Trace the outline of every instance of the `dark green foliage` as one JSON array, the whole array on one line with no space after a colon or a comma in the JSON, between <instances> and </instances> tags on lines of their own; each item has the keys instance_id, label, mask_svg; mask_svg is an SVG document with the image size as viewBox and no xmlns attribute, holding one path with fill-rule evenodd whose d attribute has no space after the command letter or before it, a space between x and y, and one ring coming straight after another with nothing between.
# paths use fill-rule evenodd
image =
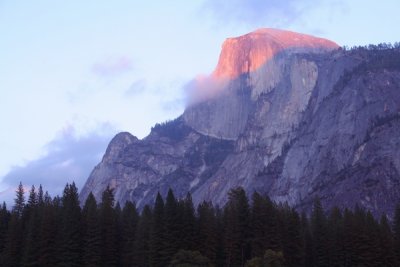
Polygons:
<instances>
[{"instance_id":1,"label":"dark green foliage","mask_svg":"<svg viewBox=\"0 0 400 267\"><path fill-rule=\"evenodd\" d=\"M159 192L156 198L152 219L152 229L150 243L150 266L155 267L162 267L167 265L167 261L165 259L164 254L165 244L166 246L165 237L164 211L164 201Z\"/></svg>"},{"instance_id":2,"label":"dark green foliage","mask_svg":"<svg viewBox=\"0 0 400 267\"><path fill-rule=\"evenodd\" d=\"M19 266L22 253L21 244L23 240L23 234L22 236L23 231L22 222L16 212L13 212L8 226L8 230L6 236L5 244L4 249L2 256L2 266Z\"/></svg>"},{"instance_id":3,"label":"dark green foliage","mask_svg":"<svg viewBox=\"0 0 400 267\"><path fill-rule=\"evenodd\" d=\"M180 233L180 237L181 249L190 250L194 250L196 243L198 239L198 233L196 230L196 222L195 211L194 207L190 193L188 193L185 199L182 201L180 203L183 209L182 222L182 227Z\"/></svg>"},{"instance_id":4,"label":"dark green foliage","mask_svg":"<svg viewBox=\"0 0 400 267\"><path fill-rule=\"evenodd\" d=\"M24 189L22 184L21 181L16 192L16 197L14 201L13 213L18 217L22 216L22 213L24 209L25 204L25 200Z\"/></svg>"},{"instance_id":5,"label":"dark green foliage","mask_svg":"<svg viewBox=\"0 0 400 267\"><path fill-rule=\"evenodd\" d=\"M22 254L22 248L20 244L23 242L23 213L25 205L25 200L24 189L21 181L16 192L16 197L14 200L14 204L11 215L6 235L4 249L2 257L2 265L7 266L19 266Z\"/></svg>"},{"instance_id":6,"label":"dark green foliage","mask_svg":"<svg viewBox=\"0 0 400 267\"><path fill-rule=\"evenodd\" d=\"M41 208L38 204L38 196L35 189L33 185L30 191L27 204L25 208L24 216L27 216L26 220L26 225L24 226L26 234L24 242L24 249L23 253L22 262L23 266L39 266L39 253L40 253L38 245L39 239L39 234L38 229L41 223L40 221L39 210Z\"/></svg>"},{"instance_id":7,"label":"dark green foliage","mask_svg":"<svg viewBox=\"0 0 400 267\"><path fill-rule=\"evenodd\" d=\"M267 250L266 250L263 257L255 257L250 260L246 263L245 267L282 267L287 266L285 263L285 259L283 254L282 251L276 251L269 249Z\"/></svg>"},{"instance_id":8,"label":"dark green foliage","mask_svg":"<svg viewBox=\"0 0 400 267\"><path fill-rule=\"evenodd\" d=\"M370 212L358 207L353 210L334 208L326 214L320 201L316 198L310 219L304 213L300 216L296 211L287 205L276 204L267 197L254 192L250 204L243 188L237 188L230 191L227 204L221 209L208 202L199 203L196 211L189 193L184 199L176 199L172 191L168 192L165 202L159 193L153 207L145 206L141 213L137 211L134 203L128 202L122 207L114 202L113 190L107 186L99 205L90 193L81 211L79 204L77 187L73 184L67 184L61 197L52 198L40 188L31 188L26 204L22 184L20 184L12 211L8 211L4 203L0 210L0 266L163 266L263 266L308 267L327 266L331 267L376 266L394 267L399 266L400 228L400 207L398 207L391 227L385 215L378 222Z\"/></svg>"},{"instance_id":9,"label":"dark green foliage","mask_svg":"<svg viewBox=\"0 0 400 267\"><path fill-rule=\"evenodd\" d=\"M329 262L331 267L339 266L343 266L345 261L344 260L345 251L344 246L344 235L343 231L344 229L343 220L343 216L340 210L335 206L331 211L329 216L328 223L327 221L329 231L328 234L328 240Z\"/></svg>"},{"instance_id":10,"label":"dark green foliage","mask_svg":"<svg viewBox=\"0 0 400 267\"><path fill-rule=\"evenodd\" d=\"M304 245L304 253L305 253L303 261L303 266L306 267L312 267L314 262L314 257L313 242L312 238L311 227L308 219L305 213L302 213L301 220L302 233Z\"/></svg>"},{"instance_id":11,"label":"dark green foliage","mask_svg":"<svg viewBox=\"0 0 400 267\"><path fill-rule=\"evenodd\" d=\"M256 192L253 194L252 201L251 218L250 222L251 236L252 257L262 257L266 250L269 249L277 250L281 249L282 237L280 236L279 225L279 220L276 208L272 202L268 197L263 197Z\"/></svg>"},{"instance_id":12,"label":"dark green foliage","mask_svg":"<svg viewBox=\"0 0 400 267\"><path fill-rule=\"evenodd\" d=\"M285 260L285 265L289 267L293 267L302 266L304 263L304 239L301 227L301 223L300 218L298 214L295 210L288 207L286 207L282 210L284 211L283 215L284 215L281 226L282 236L282 245L283 253Z\"/></svg>"},{"instance_id":13,"label":"dark green foliage","mask_svg":"<svg viewBox=\"0 0 400 267\"><path fill-rule=\"evenodd\" d=\"M166 262L170 262L173 256L181 247L181 233L183 225L182 217L183 215L183 209L181 209L171 189L169 189L166 200L165 204L164 217L164 243L163 256Z\"/></svg>"},{"instance_id":14,"label":"dark green foliage","mask_svg":"<svg viewBox=\"0 0 400 267\"><path fill-rule=\"evenodd\" d=\"M40 253L39 260L40 266L55 266L57 261L56 255L57 249L57 239L58 233L61 229L59 222L61 217L61 211L60 202L56 198L54 202L46 191L43 201L43 205L40 216L41 218L41 224L38 230L40 234L39 247Z\"/></svg>"},{"instance_id":15,"label":"dark green foliage","mask_svg":"<svg viewBox=\"0 0 400 267\"><path fill-rule=\"evenodd\" d=\"M81 209L79 205L78 190L73 182L71 185L67 184L64 190L62 200L61 199L62 205L61 210L62 214L61 221L61 230L59 233L59 249L60 247L59 255L60 259L58 263L59 266L81 266L82 254L82 249L83 241L82 243L81 218Z\"/></svg>"},{"instance_id":16,"label":"dark green foliage","mask_svg":"<svg viewBox=\"0 0 400 267\"><path fill-rule=\"evenodd\" d=\"M199 205L197 210L198 218L198 240L196 248L201 254L209 258L210 260L215 261L217 254L217 221L214 208L211 203L205 201Z\"/></svg>"},{"instance_id":17,"label":"dark green foliage","mask_svg":"<svg viewBox=\"0 0 400 267\"><path fill-rule=\"evenodd\" d=\"M141 266L146 267L150 266L150 242L151 238L152 218L152 212L150 206L146 205L143 210L138 222L138 224L135 235L136 239L134 245L134 260L137 266Z\"/></svg>"},{"instance_id":18,"label":"dark green foliage","mask_svg":"<svg viewBox=\"0 0 400 267\"><path fill-rule=\"evenodd\" d=\"M100 219L98 210L97 203L92 193L90 193L86 201L82 211L83 233L83 238L84 248L83 255L84 263L83 261L84 266L92 267L101 265L101 240L99 219Z\"/></svg>"},{"instance_id":19,"label":"dark green foliage","mask_svg":"<svg viewBox=\"0 0 400 267\"><path fill-rule=\"evenodd\" d=\"M188 134L191 132L191 129L183 123L181 118L176 118L178 119L167 121L161 124L157 123L153 128L152 126L151 131L165 137L167 137L172 140L177 141L181 140L182 139Z\"/></svg>"},{"instance_id":20,"label":"dark green foliage","mask_svg":"<svg viewBox=\"0 0 400 267\"><path fill-rule=\"evenodd\" d=\"M130 202L126 202L124 207L122 211L121 226L122 252L123 256L122 261L122 266L131 266L131 264L134 260L134 250L136 230L139 218L138 212L137 212L135 203Z\"/></svg>"},{"instance_id":21,"label":"dark green foliage","mask_svg":"<svg viewBox=\"0 0 400 267\"><path fill-rule=\"evenodd\" d=\"M225 232L224 239L224 244L226 259L226 266L243 266L250 256L249 254L250 250L249 218L250 210L248 200L245 192L242 187L230 190L229 195L229 199L224 211Z\"/></svg>"},{"instance_id":22,"label":"dark green foliage","mask_svg":"<svg viewBox=\"0 0 400 267\"><path fill-rule=\"evenodd\" d=\"M100 205L100 225L101 247L101 265L106 267L109 266L116 266L118 261L118 248L117 231L118 223L116 211L114 208L114 198L113 191L108 185L106 189L102 195L102 202Z\"/></svg>"},{"instance_id":23,"label":"dark green foliage","mask_svg":"<svg viewBox=\"0 0 400 267\"><path fill-rule=\"evenodd\" d=\"M328 234L327 221L320 201L318 197L314 202L313 210L311 217L311 228L313 248L313 265L316 267L329 267L328 240Z\"/></svg>"},{"instance_id":24,"label":"dark green foliage","mask_svg":"<svg viewBox=\"0 0 400 267\"><path fill-rule=\"evenodd\" d=\"M179 250L173 257L169 265L171 267L211 267L213 266L210 260L199 252L197 251Z\"/></svg>"},{"instance_id":25,"label":"dark green foliage","mask_svg":"<svg viewBox=\"0 0 400 267\"><path fill-rule=\"evenodd\" d=\"M395 254L393 240L393 235L386 216L384 215L383 214L380 221L378 237L379 239L378 248L379 253L378 258L382 266L384 265L390 267L398 266L398 262Z\"/></svg>"},{"instance_id":26,"label":"dark green foliage","mask_svg":"<svg viewBox=\"0 0 400 267\"><path fill-rule=\"evenodd\" d=\"M7 209L6 204L4 201L0 209L0 255L1 255L4 249L5 244L6 240L6 236L10 218L10 213ZM0 261L1 263L1 259L0 257Z\"/></svg>"},{"instance_id":27,"label":"dark green foliage","mask_svg":"<svg viewBox=\"0 0 400 267\"><path fill-rule=\"evenodd\" d=\"M396 205L394 220L393 233L394 251L398 262L400 263L400 204Z\"/></svg>"}]
</instances>

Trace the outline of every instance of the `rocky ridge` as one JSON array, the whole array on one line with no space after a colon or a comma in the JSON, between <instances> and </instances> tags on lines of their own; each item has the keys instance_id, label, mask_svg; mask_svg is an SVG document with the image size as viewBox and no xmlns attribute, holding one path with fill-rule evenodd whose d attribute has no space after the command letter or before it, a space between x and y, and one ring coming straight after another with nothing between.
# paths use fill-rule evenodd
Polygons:
<instances>
[{"instance_id":1,"label":"rocky ridge","mask_svg":"<svg viewBox=\"0 0 400 267\"><path fill-rule=\"evenodd\" d=\"M98 199L107 185L115 188L116 200L123 204L126 200L135 201L139 207L154 200L156 192L160 191L163 195L171 187L179 198L190 192L195 202L208 200L220 205L226 202L227 192L233 187L242 186L250 195L254 190L268 194L274 200L288 203L301 209L308 209L313 198L318 195L328 208L334 205L349 207L358 204L372 210L377 215L382 212L391 213L394 206L400 199L400 135L400 52L398 48L355 49L350 51L341 49L333 42L311 36L273 29L262 29L240 37L228 39L224 44L217 68L209 78L213 82L217 79L218 93L194 103L186 109L183 115L173 121L156 125L145 139L139 140L128 133L118 134L111 142L101 162L95 167L80 194L83 201L91 190Z\"/></svg>"}]
</instances>

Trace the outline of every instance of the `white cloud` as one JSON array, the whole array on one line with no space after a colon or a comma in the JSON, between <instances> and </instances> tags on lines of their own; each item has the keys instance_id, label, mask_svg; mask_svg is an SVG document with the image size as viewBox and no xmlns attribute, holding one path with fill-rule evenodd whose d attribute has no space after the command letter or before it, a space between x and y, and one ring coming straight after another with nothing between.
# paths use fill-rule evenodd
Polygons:
<instances>
[{"instance_id":1,"label":"white cloud","mask_svg":"<svg viewBox=\"0 0 400 267\"><path fill-rule=\"evenodd\" d=\"M91 132L82 136L78 136L74 127L67 127L53 140L46 145L46 153L42 156L25 164L24 166L15 166L4 176L1 182L1 187L6 189L0 192L0 202L4 200L11 204L13 198L15 189L20 181L26 186L30 186L34 184L37 188L41 183L46 190L53 195L61 194L64 187L67 182L75 181L78 187L81 188L92 170L100 161L102 156L106 149L108 143L116 132L109 124L104 123Z\"/></svg>"},{"instance_id":2,"label":"white cloud","mask_svg":"<svg viewBox=\"0 0 400 267\"><path fill-rule=\"evenodd\" d=\"M93 72L97 75L102 77L107 76L105 77L117 75L129 71L133 68L133 64L131 59L125 56L120 56L122 57L113 58L109 58L97 63L93 64L92 69Z\"/></svg>"},{"instance_id":3,"label":"white cloud","mask_svg":"<svg viewBox=\"0 0 400 267\"><path fill-rule=\"evenodd\" d=\"M303 14L302 13L305 6L310 7L309 3L312 2L314 6L318 4L316 1L304 0L299 1L291 0L281 1L283 0L234 0L230 1L218 0L206 0L204 6L205 10L210 12L219 22L224 24L228 23L235 24L248 24L252 26L256 26L263 25L271 27L281 27L286 26L294 21Z\"/></svg>"}]
</instances>

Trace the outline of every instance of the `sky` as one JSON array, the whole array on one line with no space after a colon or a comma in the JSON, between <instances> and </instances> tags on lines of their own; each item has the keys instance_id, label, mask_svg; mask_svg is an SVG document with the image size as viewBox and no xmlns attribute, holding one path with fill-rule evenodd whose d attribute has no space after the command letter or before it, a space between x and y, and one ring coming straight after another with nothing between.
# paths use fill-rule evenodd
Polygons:
<instances>
[{"instance_id":1,"label":"sky","mask_svg":"<svg viewBox=\"0 0 400 267\"><path fill-rule=\"evenodd\" d=\"M219 0L122 1L91 0L83 1L74 0L64 1L42 0L29 1L17 0L0 0L0 201L12 202L16 186L21 182L28 187L40 184L53 195L60 194L66 183L74 182L81 188L95 165L99 163L110 140L118 132L127 131L140 138L145 138L154 124L178 117L184 110L188 97L186 87L196 76L210 74L217 64L222 42L227 38L238 36L263 27L286 29L330 39L341 45L351 46L400 41L400 17L397 13L400 8L400 0L369 1L357 0Z\"/></svg>"}]
</instances>

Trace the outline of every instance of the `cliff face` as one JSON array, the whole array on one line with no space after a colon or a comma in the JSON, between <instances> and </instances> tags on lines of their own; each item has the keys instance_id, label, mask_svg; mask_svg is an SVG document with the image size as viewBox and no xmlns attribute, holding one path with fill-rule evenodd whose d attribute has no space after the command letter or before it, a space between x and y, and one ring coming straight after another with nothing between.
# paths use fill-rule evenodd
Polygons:
<instances>
[{"instance_id":1,"label":"cliff face","mask_svg":"<svg viewBox=\"0 0 400 267\"><path fill-rule=\"evenodd\" d=\"M377 215L382 212L392 212L394 206L400 199L400 151L400 50L392 49L342 51L333 42L315 37L279 30L263 29L240 37L229 39L224 43L217 69L208 77L210 86L219 92L192 103L178 119L161 125L156 125L149 136L140 140L127 133L118 134L111 142L101 163L94 169L80 195L82 201L92 191L98 199L107 185L115 188L116 199L122 203L128 200L135 201L139 207L154 200L157 190L164 194L171 187L180 198L190 191L195 202L210 200L217 204L224 204L228 192L232 187L243 186L249 194L256 190L262 193L268 193L273 200L287 202L302 209L308 209L313 198L318 195L328 207L335 205L352 207L357 203L370 209Z\"/></svg>"}]
</instances>

